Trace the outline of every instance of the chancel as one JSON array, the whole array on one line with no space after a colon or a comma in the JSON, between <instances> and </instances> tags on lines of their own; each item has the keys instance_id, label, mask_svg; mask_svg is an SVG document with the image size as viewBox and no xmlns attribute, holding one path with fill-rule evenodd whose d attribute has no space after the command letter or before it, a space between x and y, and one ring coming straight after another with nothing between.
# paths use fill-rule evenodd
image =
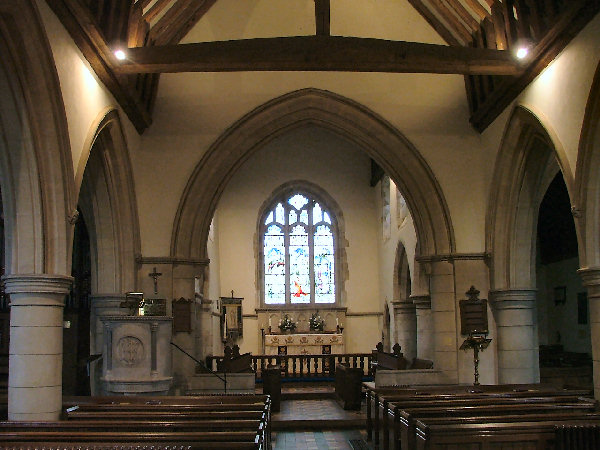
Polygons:
<instances>
[{"instance_id":1,"label":"chancel","mask_svg":"<svg viewBox=\"0 0 600 450\"><path fill-rule=\"evenodd\" d=\"M102 410L105 395L137 397L129 407L120 399L109 416L144 403L169 416L167 402L192 410L199 429L193 445L211 437L198 412L213 400L198 397L200 374L218 391L243 378L245 395L266 392L239 418L227 409L213 432L222 442L239 435L240 442L271 444L265 430L303 414L289 405L291 389L312 389L310 401L334 401L336 381L342 405L358 409L355 418L328 413L305 420L343 420L357 432L344 440L367 439L366 391L372 408L370 438L395 439L390 425L415 437L441 442L451 433L468 437L465 448L481 437L444 410L444 395L476 405L471 422L500 413L515 421L512 409L471 395L519 397L535 391L550 399L529 415L532 420L556 414L562 387L577 388L582 397L600 398L600 8L599 0L293 0L5 0L0 2L0 257L1 265L0 321L0 408L10 422L58 421L73 398L84 398L88 409ZM225 348L236 348L251 372L228 373ZM147 445L146 440L123 442L90 424L89 433L115 445ZM557 416L539 425L539 439L553 439ZM422 385L436 410L431 416L417 408ZM269 406L280 393L282 415L270 417ZM376 358L398 363L401 352L403 364L378 370ZM595 413L576 400L578 414ZM528 50L521 60L514 56L524 42Z\"/></svg>"}]
</instances>

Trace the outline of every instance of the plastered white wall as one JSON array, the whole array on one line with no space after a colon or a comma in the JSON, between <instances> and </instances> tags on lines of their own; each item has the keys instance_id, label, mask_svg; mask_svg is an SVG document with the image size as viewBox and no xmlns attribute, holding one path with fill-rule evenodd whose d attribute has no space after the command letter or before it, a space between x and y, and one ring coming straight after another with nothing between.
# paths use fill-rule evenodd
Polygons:
<instances>
[{"instance_id":1,"label":"plastered white wall","mask_svg":"<svg viewBox=\"0 0 600 450\"><path fill-rule=\"evenodd\" d=\"M76 177L81 177L91 148L91 140L95 133L98 123L106 113L112 109L119 110L126 141L130 151L137 149L139 141L139 135L127 117L122 111L113 97L100 81L66 30L44 0L38 0L37 4L48 36L61 87L67 120L74 172Z\"/></svg>"}]
</instances>

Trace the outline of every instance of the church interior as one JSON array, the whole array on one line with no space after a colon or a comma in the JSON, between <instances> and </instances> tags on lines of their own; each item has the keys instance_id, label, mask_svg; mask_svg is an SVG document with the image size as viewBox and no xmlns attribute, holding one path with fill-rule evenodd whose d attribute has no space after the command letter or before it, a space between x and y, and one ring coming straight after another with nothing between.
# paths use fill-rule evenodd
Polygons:
<instances>
[{"instance_id":1,"label":"church interior","mask_svg":"<svg viewBox=\"0 0 600 450\"><path fill-rule=\"evenodd\" d=\"M276 375L306 381L311 376L337 377L337 363L347 362L376 384L384 378L384 361L400 354L405 362L389 385L474 386L532 386L586 389L595 400L600 394L600 0L8 0L0 2L0 187L1 191L0 394L8 421L56 421L64 415L66 398L144 394L174 398L209 392L211 371L227 373L231 392L255 389L255 379L266 384L271 363L286 364ZM238 358L245 360L252 375L224 370ZM470 322L465 305L479 305L477 320Z\"/></svg>"}]
</instances>

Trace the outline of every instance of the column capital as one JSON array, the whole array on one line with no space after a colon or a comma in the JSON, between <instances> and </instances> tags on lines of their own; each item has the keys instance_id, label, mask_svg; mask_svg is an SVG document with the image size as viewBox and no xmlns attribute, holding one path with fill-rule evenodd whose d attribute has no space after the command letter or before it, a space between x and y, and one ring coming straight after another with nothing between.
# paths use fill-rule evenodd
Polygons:
<instances>
[{"instance_id":1,"label":"column capital","mask_svg":"<svg viewBox=\"0 0 600 450\"><path fill-rule=\"evenodd\" d=\"M431 296L428 294L424 295L412 295L408 298L415 304L416 309L431 309Z\"/></svg>"},{"instance_id":2,"label":"column capital","mask_svg":"<svg viewBox=\"0 0 600 450\"><path fill-rule=\"evenodd\" d=\"M10 295L10 300L11 306L27 306L31 305L44 306L64 306L64 296L69 293L73 278L69 276L50 274L10 274L2 277L5 285L5 292Z\"/></svg>"},{"instance_id":3,"label":"column capital","mask_svg":"<svg viewBox=\"0 0 600 450\"><path fill-rule=\"evenodd\" d=\"M537 294L537 289L500 289L498 290L491 290L489 293L489 298L490 302L494 307L496 309L531 309L534 307Z\"/></svg>"},{"instance_id":4,"label":"column capital","mask_svg":"<svg viewBox=\"0 0 600 450\"><path fill-rule=\"evenodd\" d=\"M414 314L415 310L415 304L411 301L394 301L391 303L395 312L399 314Z\"/></svg>"},{"instance_id":5,"label":"column capital","mask_svg":"<svg viewBox=\"0 0 600 450\"><path fill-rule=\"evenodd\" d=\"M582 279L583 285L588 288L596 288L600 289L600 267L590 267L588 268L583 268L578 270L578 274L579 273Z\"/></svg>"}]
</instances>

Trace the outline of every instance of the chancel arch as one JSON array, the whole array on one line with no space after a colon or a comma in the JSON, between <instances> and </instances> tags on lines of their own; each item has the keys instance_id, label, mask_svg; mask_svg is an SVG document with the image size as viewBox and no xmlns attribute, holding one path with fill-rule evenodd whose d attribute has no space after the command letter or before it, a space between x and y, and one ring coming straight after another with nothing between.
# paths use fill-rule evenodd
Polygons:
<instances>
[{"instance_id":1,"label":"chancel arch","mask_svg":"<svg viewBox=\"0 0 600 450\"><path fill-rule=\"evenodd\" d=\"M562 173L568 190L572 190L572 178L569 172L567 163L556 149L560 144L551 138L552 134L530 110L517 106L508 122L496 162L487 215L486 245L487 253L491 255L490 288L490 297L497 325L498 355L498 382L503 383L523 383L539 381L537 318L536 313L536 233L539 209L546 190L558 172Z\"/></svg>"},{"instance_id":2,"label":"chancel arch","mask_svg":"<svg viewBox=\"0 0 600 450\"><path fill-rule=\"evenodd\" d=\"M171 256L204 259L206 255L206 243L211 221L220 196L228 182L242 163L265 144L289 130L311 124L327 129L357 144L387 172L404 194L414 220L418 239L417 254L448 254L454 250L454 236L447 206L440 187L431 170L414 146L397 130L385 120L363 106L331 92L311 88L292 92L275 99L257 108L238 121L211 146L196 167L188 182L179 204L172 233Z\"/></svg>"},{"instance_id":3,"label":"chancel arch","mask_svg":"<svg viewBox=\"0 0 600 450\"><path fill-rule=\"evenodd\" d=\"M58 420L62 406L61 377L63 308L65 296L71 284L70 269L70 252L73 229L71 218L75 209L73 174L67 125L58 77L49 44L34 1L2 2L0 6L0 130L0 181L3 200L6 254L4 283L11 300L11 313L8 410L10 420ZM37 375L41 370L44 374L43 380Z\"/></svg>"}]
</instances>

